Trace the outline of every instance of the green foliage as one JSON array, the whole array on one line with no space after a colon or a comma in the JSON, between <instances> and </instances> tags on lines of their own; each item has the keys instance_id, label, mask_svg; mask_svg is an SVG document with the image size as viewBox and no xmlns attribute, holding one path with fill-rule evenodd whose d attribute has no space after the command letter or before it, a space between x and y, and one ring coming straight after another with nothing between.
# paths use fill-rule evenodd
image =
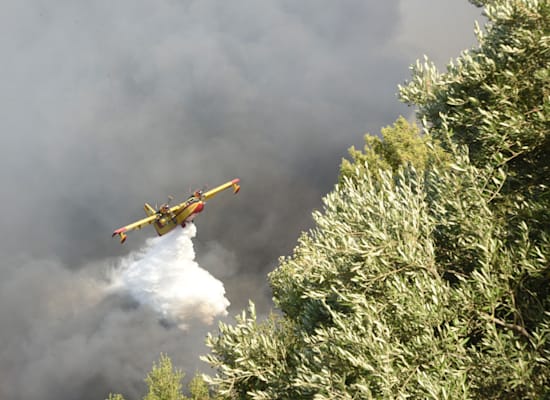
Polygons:
<instances>
[{"instance_id":1,"label":"green foliage","mask_svg":"<svg viewBox=\"0 0 550 400\"><path fill-rule=\"evenodd\" d=\"M446 173L432 172L424 180L414 175L397 177L396 183L388 174L377 184L367 175L357 189L348 185L328 197L326 214L316 216L318 228L313 238L273 275L276 297L284 312L291 301L294 312L297 294L302 299L296 322L328 343L319 350L320 365L331 364L324 357L333 357L338 361L330 371L333 376L339 371L352 371L371 392L354 393L349 386L346 393L362 398L369 397L397 398L406 394L421 398L467 397L486 388L487 370L505 366L511 370L494 376L500 391L496 399L509 392L519 397L520 391L511 390L508 383L513 375L508 356L527 338L519 333L524 329L514 321L525 321L526 314L515 314L518 284L535 264L533 278L544 272L549 263L545 256L524 269L518 266L522 257L536 259L536 254L548 254L548 245L528 255L508 254L504 243L505 234L493 218L488 203L500 186L486 182L489 174L462 162ZM542 321L541 338L548 335L547 304L537 310L537 323ZM482 362L478 357L493 347L509 341L505 355L496 352ZM537 356L547 356L548 344L527 356L535 369ZM497 323L490 328L485 325L494 318L507 325L509 332L496 332ZM534 382L536 377L520 375L516 382ZM466 372L474 364L484 371L477 378L475 371ZM520 247L524 253L533 245L526 240ZM325 318L303 318L317 307L315 314ZM419 371L429 377L432 386L418 375ZM327 398L341 396L337 393L328 393ZM535 295L531 292L532 300L544 300ZM339 353L339 345L344 347L343 358ZM484 330L488 330L498 338L491 338ZM357 374L357 366L368 368ZM490 398L490 391L478 397ZM294 280L298 276L305 276L305 280ZM408 386L404 377L411 377ZM340 364L347 358L348 366ZM536 398L535 391L528 398ZM321 347L315 337L316 347ZM346 382L353 382L347 375Z\"/></svg>"},{"instance_id":2,"label":"green foliage","mask_svg":"<svg viewBox=\"0 0 550 400\"><path fill-rule=\"evenodd\" d=\"M148 394L144 396L144 400L211 400L208 385L200 374L197 373L189 383L188 387L191 397L184 396L182 392L182 381L185 375L181 370L173 368L171 360L167 355L161 354L158 363L154 363L152 369L145 380L148 386ZM125 400L121 394L114 394L110 393L107 400Z\"/></svg>"},{"instance_id":3,"label":"green foliage","mask_svg":"<svg viewBox=\"0 0 550 400\"><path fill-rule=\"evenodd\" d=\"M105 400L124 400L124 397L120 394L116 394L110 393L108 398Z\"/></svg>"},{"instance_id":4,"label":"green foliage","mask_svg":"<svg viewBox=\"0 0 550 400\"><path fill-rule=\"evenodd\" d=\"M496 0L467 0L471 3L478 7L481 7L491 2Z\"/></svg>"},{"instance_id":5,"label":"green foliage","mask_svg":"<svg viewBox=\"0 0 550 400\"><path fill-rule=\"evenodd\" d=\"M364 135L365 143L363 152L352 147L348 150L352 160L343 159L340 169L340 182L345 177L355 177L354 170L355 166L368 164L373 173L380 169L389 169L396 172L400 166L411 165L418 170L424 170L430 166L442 165L449 161L449 157L437 143L428 136L422 136L417 125L409 123L405 118L399 117L393 125L381 129L382 138L368 134Z\"/></svg>"},{"instance_id":6,"label":"green foliage","mask_svg":"<svg viewBox=\"0 0 550 400\"><path fill-rule=\"evenodd\" d=\"M411 83L400 89L403 100L418 106L418 114L429 136L423 137L402 118L382 132L383 139L367 136L364 152L351 149L352 162L343 161L338 187L326 196L322 212L314 212L315 229L302 235L291 257L281 259L279 267L269 275L275 301L282 314L258 323L253 304L232 325L221 323L218 334L207 337L212 353L204 358L219 373L208 380L217 386L223 399L463 399L527 399L550 398L550 197L547 190L550 178L548 115L550 108L549 77L549 2L533 0L473 0L477 5L485 4L489 23L483 35L478 29L480 48L464 54L441 75L430 62L416 65ZM434 141L440 142L450 156L444 157Z\"/></svg>"},{"instance_id":7,"label":"green foliage","mask_svg":"<svg viewBox=\"0 0 550 400\"><path fill-rule=\"evenodd\" d=\"M210 396L209 389L208 385L200 374L196 374L190 382L188 387L191 395L190 400L210 400Z\"/></svg>"},{"instance_id":8,"label":"green foliage","mask_svg":"<svg viewBox=\"0 0 550 400\"><path fill-rule=\"evenodd\" d=\"M494 0L486 3L485 14L489 20L484 33L478 28L479 48L464 53L449 66L446 73L439 73L433 64L426 59L424 63L417 62L413 70L413 78L407 86L400 88L401 99L418 107L418 116L433 136L444 143L449 143L449 137L455 143L467 146L472 162L479 166L491 165L497 168L504 167L508 173L502 194L511 201L503 206L510 209L511 203L524 203L515 219L529 220L540 227L550 225L550 211L535 204L540 200L549 201L550 167L547 156L550 152L550 2L542 0Z\"/></svg>"},{"instance_id":9,"label":"green foliage","mask_svg":"<svg viewBox=\"0 0 550 400\"><path fill-rule=\"evenodd\" d=\"M463 156L447 172L431 171L424 176L410 169L399 172L396 176L384 171L376 178L366 170L356 167L357 179L347 179L326 197L324 213L314 213L317 229L301 238L292 257L282 260L280 267L270 275L275 301L285 316L258 323L252 306L248 315L243 314L234 327L221 323L219 336L208 338L212 353L206 359L221 374L212 379L226 398L241 399L427 398L539 398L550 389L550 327L548 290L543 297L524 286L529 281L547 273L550 243L535 247L529 239L527 226L521 226L522 237L512 248L506 245L506 233L491 211L490 202L501 185L492 181L492 171L475 168Z\"/></svg>"},{"instance_id":10,"label":"green foliage","mask_svg":"<svg viewBox=\"0 0 550 400\"><path fill-rule=\"evenodd\" d=\"M218 370L221 374L207 380L211 383L217 385L217 391L223 398L240 399L250 399L299 398L300 392L295 390L292 384L293 374L296 366L293 357L293 350L296 339L290 325L283 318L273 315L261 323L257 322L254 304L250 302L248 313L244 312L237 318L237 324L233 326L220 322L218 336L208 335L207 344L211 349L211 354L201 358Z\"/></svg>"},{"instance_id":11,"label":"green foliage","mask_svg":"<svg viewBox=\"0 0 550 400\"><path fill-rule=\"evenodd\" d=\"M477 30L480 47L469 52L465 52L449 66L446 73L440 74L432 63L417 64L413 69L413 78L409 85L400 88L401 99L419 107L419 117L436 137L445 140L446 134L451 133L455 142L468 145L473 163L484 165L496 153L502 153L506 159L513 157L516 164L518 156L535 162L540 160L527 156L538 147L547 144L548 122L550 107L550 37L550 6L547 1L529 0L508 0L486 7L486 15L489 20L485 35L481 30Z\"/></svg>"},{"instance_id":12,"label":"green foliage","mask_svg":"<svg viewBox=\"0 0 550 400\"><path fill-rule=\"evenodd\" d=\"M152 369L145 380L148 386L148 393L144 398L144 400L184 400L185 398L182 392L182 381L184 374L181 370L173 369L172 363L169 357L165 354L161 354L159 361L153 365Z\"/></svg>"}]
</instances>

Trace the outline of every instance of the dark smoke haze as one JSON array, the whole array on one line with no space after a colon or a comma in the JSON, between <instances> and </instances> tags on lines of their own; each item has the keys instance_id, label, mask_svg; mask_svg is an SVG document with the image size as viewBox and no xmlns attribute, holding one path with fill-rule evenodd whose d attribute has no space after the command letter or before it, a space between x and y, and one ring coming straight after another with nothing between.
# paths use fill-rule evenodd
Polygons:
<instances>
[{"instance_id":1,"label":"dark smoke haze","mask_svg":"<svg viewBox=\"0 0 550 400\"><path fill-rule=\"evenodd\" d=\"M336 182L339 163L349 145L361 146L364 132L376 133L399 115L412 113L396 101L396 86L409 77L408 66L426 53L441 66L473 43L473 22L481 12L464 0L410 0L392 1L342 0L212 1L170 0L98 1L4 0L0 6L0 128L2 155L0 159L1 204L0 321L0 399L102 399L111 391L122 392L130 400L144 392L143 377L162 351L191 375L199 368L205 333L216 328L194 321L186 331L162 324L154 311L122 293L104 291L110 271L126 253L140 248L153 233L152 228L130 235L124 247L109 236L113 229L142 217L143 202L164 202L169 194L178 199L203 186L213 187L237 176L243 188L237 197L225 192L212 201L196 222L195 248L198 263L224 283L232 317L252 299L263 314L272 305L265 275L275 267L279 256L289 255L300 232L311 227L310 213Z\"/></svg>"}]
</instances>

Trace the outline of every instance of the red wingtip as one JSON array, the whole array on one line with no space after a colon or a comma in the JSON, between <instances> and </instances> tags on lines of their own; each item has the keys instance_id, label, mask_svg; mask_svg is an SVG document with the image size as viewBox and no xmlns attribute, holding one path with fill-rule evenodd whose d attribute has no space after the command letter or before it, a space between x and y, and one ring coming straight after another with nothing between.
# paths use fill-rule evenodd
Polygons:
<instances>
[{"instance_id":1,"label":"red wingtip","mask_svg":"<svg viewBox=\"0 0 550 400\"><path fill-rule=\"evenodd\" d=\"M112 237L117 236L115 235L120 235L120 242L123 243L126 241L127 235L125 234L126 230L126 228L119 228L113 232Z\"/></svg>"},{"instance_id":2,"label":"red wingtip","mask_svg":"<svg viewBox=\"0 0 550 400\"><path fill-rule=\"evenodd\" d=\"M239 186L240 179L236 178L231 181L233 188L235 194L239 192L240 190L240 184Z\"/></svg>"}]
</instances>

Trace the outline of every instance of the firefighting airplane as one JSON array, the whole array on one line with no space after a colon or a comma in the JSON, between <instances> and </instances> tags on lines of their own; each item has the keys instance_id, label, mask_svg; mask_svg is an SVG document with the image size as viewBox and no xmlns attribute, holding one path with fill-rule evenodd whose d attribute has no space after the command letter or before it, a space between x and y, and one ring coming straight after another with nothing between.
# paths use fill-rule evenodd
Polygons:
<instances>
[{"instance_id":1,"label":"firefighting airplane","mask_svg":"<svg viewBox=\"0 0 550 400\"><path fill-rule=\"evenodd\" d=\"M144 209L148 217L135 222L115 230L111 236L119 235L121 243L124 243L127 238L126 232L139 229L147 225L153 224L159 236L161 236L169 232L179 225L185 227L186 223L192 221L196 215L204 209L205 202L219 193L224 190L232 187L235 194L240 191L239 179L234 179L204 193L200 190L195 191L187 200L175 206L171 207L167 204L163 204L157 211L145 202Z\"/></svg>"}]
</instances>

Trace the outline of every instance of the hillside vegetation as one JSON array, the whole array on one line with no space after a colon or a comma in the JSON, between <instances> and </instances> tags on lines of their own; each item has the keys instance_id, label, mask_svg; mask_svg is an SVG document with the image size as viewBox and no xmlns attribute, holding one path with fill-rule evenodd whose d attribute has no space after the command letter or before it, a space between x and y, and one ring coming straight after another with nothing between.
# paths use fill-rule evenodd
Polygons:
<instances>
[{"instance_id":1,"label":"hillside vegetation","mask_svg":"<svg viewBox=\"0 0 550 400\"><path fill-rule=\"evenodd\" d=\"M220 323L219 330L206 339L211 352L203 358L217 373L207 379L220 399L550 399L550 156L550 2L543 0L471 0L485 9L488 24L477 32L479 46L458 56L442 73L427 59L413 66L410 82L400 88L400 99L416 108L419 126L400 117L393 126L383 128L381 137L366 135L364 150L350 149L350 159L342 162L338 184L324 199L323 209L314 213L315 227L301 236L291 257L282 258L278 267L268 276L277 310L266 320L258 321L253 302L232 324ZM204 398L210 398L201 381Z\"/></svg>"}]
</instances>

